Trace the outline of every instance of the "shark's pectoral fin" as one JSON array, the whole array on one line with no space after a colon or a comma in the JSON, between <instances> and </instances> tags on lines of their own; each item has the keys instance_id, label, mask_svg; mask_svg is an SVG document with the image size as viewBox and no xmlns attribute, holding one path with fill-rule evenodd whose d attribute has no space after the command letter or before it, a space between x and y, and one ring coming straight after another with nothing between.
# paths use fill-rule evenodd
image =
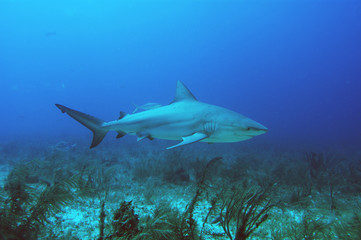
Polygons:
<instances>
[{"instance_id":1,"label":"shark's pectoral fin","mask_svg":"<svg viewBox=\"0 0 361 240\"><path fill-rule=\"evenodd\" d=\"M196 142L197 142L204 139L208 137L208 135L204 133L198 132L186 137L182 137L183 141L178 144L175 145L167 148L167 149L171 149L177 147L189 144Z\"/></svg>"}]
</instances>

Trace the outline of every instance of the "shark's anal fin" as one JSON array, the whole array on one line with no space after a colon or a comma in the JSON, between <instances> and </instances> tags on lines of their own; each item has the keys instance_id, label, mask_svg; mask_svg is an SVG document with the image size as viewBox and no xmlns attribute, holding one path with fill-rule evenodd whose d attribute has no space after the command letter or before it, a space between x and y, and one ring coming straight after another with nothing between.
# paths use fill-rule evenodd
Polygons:
<instances>
[{"instance_id":1,"label":"shark's anal fin","mask_svg":"<svg viewBox=\"0 0 361 240\"><path fill-rule=\"evenodd\" d=\"M122 119L123 118L127 115L125 112L120 111L119 117L118 120Z\"/></svg>"},{"instance_id":2,"label":"shark's anal fin","mask_svg":"<svg viewBox=\"0 0 361 240\"><path fill-rule=\"evenodd\" d=\"M189 144L196 142L197 142L204 139L208 137L208 135L204 133L198 132L186 137L182 137L183 141L178 144L175 145L167 148L167 149L171 149L177 147Z\"/></svg>"}]
</instances>

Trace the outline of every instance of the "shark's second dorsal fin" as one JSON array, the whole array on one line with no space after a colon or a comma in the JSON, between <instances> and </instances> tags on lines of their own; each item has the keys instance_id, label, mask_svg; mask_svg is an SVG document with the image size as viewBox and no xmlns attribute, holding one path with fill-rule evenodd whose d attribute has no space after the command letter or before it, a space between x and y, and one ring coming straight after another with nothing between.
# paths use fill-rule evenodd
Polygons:
<instances>
[{"instance_id":1,"label":"shark's second dorsal fin","mask_svg":"<svg viewBox=\"0 0 361 240\"><path fill-rule=\"evenodd\" d=\"M187 87L180 81L177 81L176 94L174 100L173 99L172 103L180 101L189 100L193 101L197 101L197 100Z\"/></svg>"}]
</instances>

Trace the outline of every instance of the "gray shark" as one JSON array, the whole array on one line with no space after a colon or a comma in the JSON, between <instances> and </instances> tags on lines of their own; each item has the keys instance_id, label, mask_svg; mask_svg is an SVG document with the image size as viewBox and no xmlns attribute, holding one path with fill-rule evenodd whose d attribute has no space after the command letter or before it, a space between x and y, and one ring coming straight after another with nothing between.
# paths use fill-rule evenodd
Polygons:
<instances>
[{"instance_id":1,"label":"gray shark","mask_svg":"<svg viewBox=\"0 0 361 240\"><path fill-rule=\"evenodd\" d=\"M76 120L93 132L93 139L90 148L97 146L103 139L109 130L118 132L117 138L123 137L127 134L137 135L139 141L147 138L151 140L155 138L170 140L180 140L181 142L173 146L166 148L169 149L200 141L209 143L232 142L242 141L267 132L268 130L265 126L238 113L221 107L205 103L198 101L186 86L180 81L178 81L174 100L168 105L156 108L133 114L128 114L121 112L119 119L113 121L107 122L84 113L69 108L59 104L55 104L60 110Z\"/></svg>"}]
</instances>

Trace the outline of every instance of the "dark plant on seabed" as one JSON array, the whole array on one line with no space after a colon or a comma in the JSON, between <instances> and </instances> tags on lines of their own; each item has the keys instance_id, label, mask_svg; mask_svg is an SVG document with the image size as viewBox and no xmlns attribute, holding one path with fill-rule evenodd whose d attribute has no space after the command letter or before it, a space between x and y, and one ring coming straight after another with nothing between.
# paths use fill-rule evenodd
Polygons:
<instances>
[{"instance_id":1,"label":"dark plant on seabed","mask_svg":"<svg viewBox=\"0 0 361 240\"><path fill-rule=\"evenodd\" d=\"M222 228L223 228L227 236L232 240L243 240L248 238L262 223L266 221L268 217L268 213L271 208L275 206L268 197L267 194L270 188L264 189L257 189L253 188L246 190L240 188L235 189L231 189L229 197L224 198L221 208L220 216Z\"/></svg>"},{"instance_id":2,"label":"dark plant on seabed","mask_svg":"<svg viewBox=\"0 0 361 240\"><path fill-rule=\"evenodd\" d=\"M90 166L83 166L77 179L77 191L80 196L106 198L110 190L111 183L114 181L115 177L116 167L107 167L103 164L99 164L98 166L94 165Z\"/></svg>"},{"instance_id":3,"label":"dark plant on seabed","mask_svg":"<svg viewBox=\"0 0 361 240\"><path fill-rule=\"evenodd\" d=\"M105 237L104 230L104 218L105 216L104 205L102 204L101 208L99 229L100 228L99 240L104 239L151 239L164 240L168 239L181 240L191 240L200 239L200 237L196 222L193 216L194 209L208 187L206 183L208 179L208 174L214 164L218 162L223 158L217 157L209 161L202 171L202 173L198 180L196 192L190 203L188 204L184 213L179 213L177 210L165 205L156 207L152 215L146 218L144 226L140 226L139 216L135 213L132 201L128 202L124 201L121 203L119 208L115 211L112 223L113 229L113 233Z\"/></svg>"},{"instance_id":4,"label":"dark plant on seabed","mask_svg":"<svg viewBox=\"0 0 361 240\"><path fill-rule=\"evenodd\" d=\"M329 182L333 180L337 175L337 173L341 170L340 165L344 160L343 158L339 158L332 154L327 154L311 152L306 152L306 157L309 167L309 171L311 178L316 186L318 191L321 191L321 188L329 185Z\"/></svg>"},{"instance_id":5,"label":"dark plant on seabed","mask_svg":"<svg viewBox=\"0 0 361 240\"><path fill-rule=\"evenodd\" d=\"M114 213L112 223L113 230L113 234L109 235L104 239L117 239L121 237L121 238L126 239L131 239L140 233L139 221L139 217L138 214L136 214L134 210L134 206L132 206L132 201L127 202L123 201L120 205L120 206Z\"/></svg>"},{"instance_id":6,"label":"dark plant on seabed","mask_svg":"<svg viewBox=\"0 0 361 240\"><path fill-rule=\"evenodd\" d=\"M105 201L102 201L101 204L101 208L99 218L99 235L98 240L103 240L104 238L105 219L106 216L104 206L105 208Z\"/></svg>"},{"instance_id":7,"label":"dark plant on seabed","mask_svg":"<svg viewBox=\"0 0 361 240\"><path fill-rule=\"evenodd\" d=\"M207 185L206 186L207 175L210 168L214 164L222 159L221 157L216 157L211 160L208 163L203 170L203 172L197 184L197 189L195 195L192 199L190 203L189 203L185 212L183 218L181 225L181 229L186 229L187 234L183 235L181 239L194 239L199 238L199 234L197 228L196 222L193 217L193 212L195 208L198 201L200 200L201 196L206 189Z\"/></svg>"},{"instance_id":8,"label":"dark plant on seabed","mask_svg":"<svg viewBox=\"0 0 361 240\"><path fill-rule=\"evenodd\" d=\"M9 174L6 185L6 190L10 196L0 210L0 233L1 239L10 240L22 239L33 240L37 239L41 229L48 221L48 217L58 212L61 208L61 207L74 200L74 197L70 188L75 186L75 182L73 178L55 184L51 186L47 186L40 196L31 199L27 189L29 189L25 183L26 171L26 166L18 166Z\"/></svg>"},{"instance_id":9,"label":"dark plant on seabed","mask_svg":"<svg viewBox=\"0 0 361 240\"><path fill-rule=\"evenodd\" d=\"M356 160L351 162L348 164L349 176L348 181L349 179L349 184L346 186L353 192L360 192L361 190L361 157L358 157L360 158Z\"/></svg>"},{"instance_id":10,"label":"dark plant on seabed","mask_svg":"<svg viewBox=\"0 0 361 240\"><path fill-rule=\"evenodd\" d=\"M182 214L176 208L172 208L168 202L162 202L155 208L152 215L146 217L144 222L145 224L143 228L141 233L134 238L134 240L170 240L168 239L177 240L183 240L182 236L185 235L182 228L180 228L182 220Z\"/></svg>"},{"instance_id":11,"label":"dark plant on seabed","mask_svg":"<svg viewBox=\"0 0 361 240\"><path fill-rule=\"evenodd\" d=\"M290 227L291 228L287 229L287 234L290 239L294 240L303 239L307 240L320 239L331 239L332 237L330 234L330 225L327 223L325 223L324 219L320 218L312 217L310 213L311 212L306 212L302 217L301 221L300 223L296 222L292 222L290 223Z\"/></svg>"},{"instance_id":12,"label":"dark plant on seabed","mask_svg":"<svg viewBox=\"0 0 361 240\"><path fill-rule=\"evenodd\" d=\"M309 164L309 169L311 178L318 189L318 191L321 191L321 188L327 186L329 192L330 204L330 211L333 212L336 208L336 204L334 192L335 186L340 184L344 179L342 172L343 171L342 164L344 160L343 158L339 158L332 154L325 154L319 153L311 152L306 154L307 160Z\"/></svg>"},{"instance_id":13,"label":"dark plant on seabed","mask_svg":"<svg viewBox=\"0 0 361 240\"><path fill-rule=\"evenodd\" d=\"M361 239L361 201L357 202L356 207L353 207L353 214L351 218L347 221L342 221L336 222L335 227L335 232L339 240L340 239L344 240L353 239Z\"/></svg>"}]
</instances>

